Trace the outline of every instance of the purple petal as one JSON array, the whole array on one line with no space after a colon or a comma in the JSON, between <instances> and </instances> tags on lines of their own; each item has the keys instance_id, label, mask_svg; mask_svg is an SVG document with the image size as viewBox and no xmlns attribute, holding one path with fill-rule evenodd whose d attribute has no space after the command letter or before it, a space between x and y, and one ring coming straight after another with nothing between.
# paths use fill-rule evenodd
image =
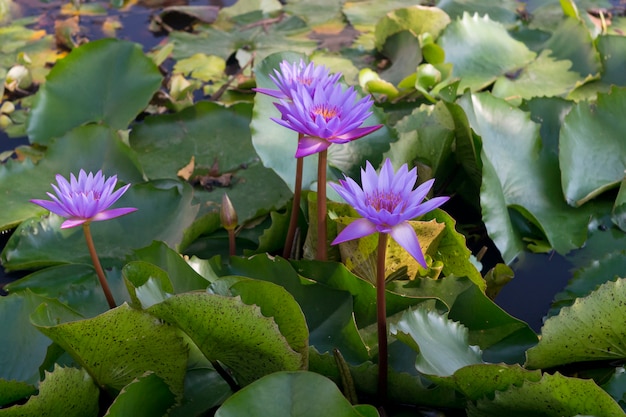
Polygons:
<instances>
[{"instance_id":1,"label":"purple petal","mask_svg":"<svg viewBox=\"0 0 626 417\"><path fill-rule=\"evenodd\" d=\"M253 88L253 91L270 96L276 98L281 99L285 99L289 98L286 94L279 90L275 90L263 88Z\"/></svg>"},{"instance_id":2,"label":"purple petal","mask_svg":"<svg viewBox=\"0 0 626 417\"><path fill-rule=\"evenodd\" d=\"M326 150L330 145L330 143L324 140L317 137L305 136L298 141L298 145L295 157L299 158Z\"/></svg>"},{"instance_id":3,"label":"purple petal","mask_svg":"<svg viewBox=\"0 0 626 417\"><path fill-rule=\"evenodd\" d=\"M62 217L67 217L69 214L65 209L56 202L52 201L36 199L32 199L31 202L40 206L51 212L56 214Z\"/></svg>"},{"instance_id":4,"label":"purple petal","mask_svg":"<svg viewBox=\"0 0 626 417\"><path fill-rule=\"evenodd\" d=\"M407 218L411 219L417 217L429 212L439 207L449 200L449 197L436 197L429 200L412 209L407 211Z\"/></svg>"},{"instance_id":5,"label":"purple petal","mask_svg":"<svg viewBox=\"0 0 626 417\"><path fill-rule=\"evenodd\" d=\"M345 227L338 235L331 244L335 245L343 242L367 236L376 232L377 230L375 224L364 218L361 218L354 221Z\"/></svg>"},{"instance_id":6,"label":"purple petal","mask_svg":"<svg viewBox=\"0 0 626 417\"><path fill-rule=\"evenodd\" d=\"M73 228L74 227L79 226L89 221L89 219L77 218L70 218L72 219L65 220L61 225L61 229Z\"/></svg>"},{"instance_id":7,"label":"purple petal","mask_svg":"<svg viewBox=\"0 0 626 417\"><path fill-rule=\"evenodd\" d=\"M93 221L100 221L107 220L118 217L137 211L137 208L117 208L109 210L98 213L90 219Z\"/></svg>"},{"instance_id":8,"label":"purple petal","mask_svg":"<svg viewBox=\"0 0 626 417\"><path fill-rule=\"evenodd\" d=\"M395 241L402 247L424 268L428 268L416 234L412 226L408 222L403 222L390 229L390 234Z\"/></svg>"},{"instance_id":9,"label":"purple petal","mask_svg":"<svg viewBox=\"0 0 626 417\"><path fill-rule=\"evenodd\" d=\"M355 129L347 133L337 136L334 140L343 140L350 141L358 139L371 133L381 128L383 125L377 125L373 126L365 127Z\"/></svg>"}]
</instances>

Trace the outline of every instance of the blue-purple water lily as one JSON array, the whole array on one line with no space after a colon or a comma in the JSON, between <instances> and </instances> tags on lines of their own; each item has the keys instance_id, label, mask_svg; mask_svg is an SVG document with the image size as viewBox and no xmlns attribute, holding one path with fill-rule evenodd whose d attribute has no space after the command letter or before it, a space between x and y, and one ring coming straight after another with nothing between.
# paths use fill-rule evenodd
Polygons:
<instances>
[{"instance_id":1,"label":"blue-purple water lily","mask_svg":"<svg viewBox=\"0 0 626 417\"><path fill-rule=\"evenodd\" d=\"M382 125L363 127L361 126L372 113L371 109L373 102L369 95L358 100L356 92L352 86L344 90L340 84L332 84L328 85L318 85L311 91L299 84L293 92L291 100L282 99L279 103L274 103L281 114L281 118L271 118L277 123L301 134L302 138L298 142L296 157L302 157L326 150L332 144L340 144L349 142L362 137L379 129Z\"/></svg>"},{"instance_id":2,"label":"blue-purple water lily","mask_svg":"<svg viewBox=\"0 0 626 417\"><path fill-rule=\"evenodd\" d=\"M51 184L55 193L46 192L53 201L36 199L30 201L62 217L68 218L61 225L62 229L75 227L88 222L107 220L128 214L137 210L136 208L120 208L108 209L129 189L130 183L114 191L117 181L117 176L105 178L101 170L94 175L91 171L88 175L82 168L77 179L72 172L69 181L60 175L56 175L57 185Z\"/></svg>"},{"instance_id":3,"label":"blue-purple water lily","mask_svg":"<svg viewBox=\"0 0 626 417\"><path fill-rule=\"evenodd\" d=\"M405 163L395 174L390 160L386 159L378 175L368 160L365 170L361 170L362 189L353 179L347 177L336 184L330 184L363 218L355 220L339 233L331 244L337 244L369 235L378 232L388 234L413 257L422 267L428 268L415 231L408 221L424 214L444 204L450 197L436 197L424 202L424 199L432 187L434 178L413 189L417 179L417 172L415 167L409 171Z\"/></svg>"},{"instance_id":4,"label":"blue-purple water lily","mask_svg":"<svg viewBox=\"0 0 626 417\"><path fill-rule=\"evenodd\" d=\"M343 74L340 73L330 74L329 69L323 65L317 66L312 62L306 65L303 59L296 63L291 63L285 60L279 64L280 70L275 69L273 74L269 74L270 78L278 88L278 90L263 88L255 88L254 91L281 99L292 99L293 92L298 86L302 86L310 93L318 86L326 86L336 84Z\"/></svg>"}]
</instances>

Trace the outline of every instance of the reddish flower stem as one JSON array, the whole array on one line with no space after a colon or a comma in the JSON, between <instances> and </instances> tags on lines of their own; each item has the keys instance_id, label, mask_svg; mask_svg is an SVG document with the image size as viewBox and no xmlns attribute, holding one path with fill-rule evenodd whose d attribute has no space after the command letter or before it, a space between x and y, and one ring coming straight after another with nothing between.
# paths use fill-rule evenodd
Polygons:
<instances>
[{"instance_id":1,"label":"reddish flower stem","mask_svg":"<svg viewBox=\"0 0 626 417\"><path fill-rule=\"evenodd\" d=\"M292 206L288 231L283 252L283 257L287 259L291 257L295 235L299 214L299 208L300 204L302 183L303 163L303 157L296 158L296 174Z\"/></svg>"},{"instance_id":2,"label":"reddish flower stem","mask_svg":"<svg viewBox=\"0 0 626 417\"><path fill-rule=\"evenodd\" d=\"M90 223L86 221L83 225L83 229L88 249L98 277L100 284L102 288L110 309L116 308L116 304L107 282L105 274L98 257L96 251L90 229Z\"/></svg>"},{"instance_id":3,"label":"reddish flower stem","mask_svg":"<svg viewBox=\"0 0 626 417\"><path fill-rule=\"evenodd\" d=\"M327 245L326 220L327 216L326 193L326 183L327 149L318 153L318 182L317 205L317 244L316 259L324 261L327 260Z\"/></svg>"},{"instance_id":4,"label":"reddish flower stem","mask_svg":"<svg viewBox=\"0 0 626 417\"><path fill-rule=\"evenodd\" d=\"M385 233L379 233L377 256L377 280L376 284L377 304L377 321L378 343L378 363L379 367L378 382L378 398L381 405L385 405L387 398L387 381L388 365L387 342L386 300L385 297L385 264L386 250L388 235Z\"/></svg>"},{"instance_id":5,"label":"reddish flower stem","mask_svg":"<svg viewBox=\"0 0 626 417\"><path fill-rule=\"evenodd\" d=\"M236 241L235 230L233 229L228 229L227 232L228 232L229 246L229 255L231 256L235 256L236 252Z\"/></svg>"}]
</instances>

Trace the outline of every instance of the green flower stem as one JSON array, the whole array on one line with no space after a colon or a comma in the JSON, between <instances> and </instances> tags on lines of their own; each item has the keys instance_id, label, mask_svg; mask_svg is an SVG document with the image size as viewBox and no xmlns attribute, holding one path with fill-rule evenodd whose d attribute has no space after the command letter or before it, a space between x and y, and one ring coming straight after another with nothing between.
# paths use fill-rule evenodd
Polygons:
<instances>
[{"instance_id":1,"label":"green flower stem","mask_svg":"<svg viewBox=\"0 0 626 417\"><path fill-rule=\"evenodd\" d=\"M385 405L387 398L387 381L388 365L387 342L386 300L385 297L385 265L386 251L388 235L385 233L379 233L377 256L377 280L376 284L377 302L377 320L378 342L378 363L379 367L378 382L378 397L381 405Z\"/></svg>"},{"instance_id":2,"label":"green flower stem","mask_svg":"<svg viewBox=\"0 0 626 417\"><path fill-rule=\"evenodd\" d=\"M319 152L318 167L318 182L317 205L317 215L318 219L317 226L317 248L316 259L324 261L327 260L326 223L327 211L326 198L326 181L327 150Z\"/></svg>"},{"instance_id":3,"label":"green flower stem","mask_svg":"<svg viewBox=\"0 0 626 417\"><path fill-rule=\"evenodd\" d=\"M301 196L303 165L303 157L296 158L297 165L296 166L296 174L292 206L289 225L283 252L283 257L287 259L291 257L295 235L299 214L299 208ZM302 134L298 135L302 137Z\"/></svg>"},{"instance_id":4,"label":"green flower stem","mask_svg":"<svg viewBox=\"0 0 626 417\"><path fill-rule=\"evenodd\" d=\"M117 308L116 304L110 289L108 285L104 271L101 265L98 257L96 251L90 229L90 223L86 221L83 225L83 229L88 249L98 277L99 281L104 293L110 309Z\"/></svg>"}]
</instances>

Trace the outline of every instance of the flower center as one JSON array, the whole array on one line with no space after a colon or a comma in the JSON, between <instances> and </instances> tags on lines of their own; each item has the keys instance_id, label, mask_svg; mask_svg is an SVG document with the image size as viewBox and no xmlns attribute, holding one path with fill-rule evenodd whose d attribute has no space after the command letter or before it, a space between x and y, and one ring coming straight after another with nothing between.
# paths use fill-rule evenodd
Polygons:
<instances>
[{"instance_id":1,"label":"flower center","mask_svg":"<svg viewBox=\"0 0 626 417\"><path fill-rule=\"evenodd\" d=\"M323 103L325 104L321 104L313 106L311 113L314 115L319 115L323 117L327 121L333 118L338 116L340 113L339 107L331 105L327 103Z\"/></svg>"},{"instance_id":2,"label":"flower center","mask_svg":"<svg viewBox=\"0 0 626 417\"><path fill-rule=\"evenodd\" d=\"M372 194L368 194L366 197L366 204L374 208L378 212L385 210L391 213L399 205L404 203L400 195L390 192L386 192L376 191Z\"/></svg>"},{"instance_id":3,"label":"flower center","mask_svg":"<svg viewBox=\"0 0 626 417\"><path fill-rule=\"evenodd\" d=\"M308 86L312 85L313 79L312 77L297 76L295 79L296 82L303 85Z\"/></svg>"},{"instance_id":4,"label":"flower center","mask_svg":"<svg viewBox=\"0 0 626 417\"><path fill-rule=\"evenodd\" d=\"M99 200L101 196L102 195L98 192L91 190L87 191L76 191L72 194L75 195L82 195L93 201Z\"/></svg>"}]
</instances>

